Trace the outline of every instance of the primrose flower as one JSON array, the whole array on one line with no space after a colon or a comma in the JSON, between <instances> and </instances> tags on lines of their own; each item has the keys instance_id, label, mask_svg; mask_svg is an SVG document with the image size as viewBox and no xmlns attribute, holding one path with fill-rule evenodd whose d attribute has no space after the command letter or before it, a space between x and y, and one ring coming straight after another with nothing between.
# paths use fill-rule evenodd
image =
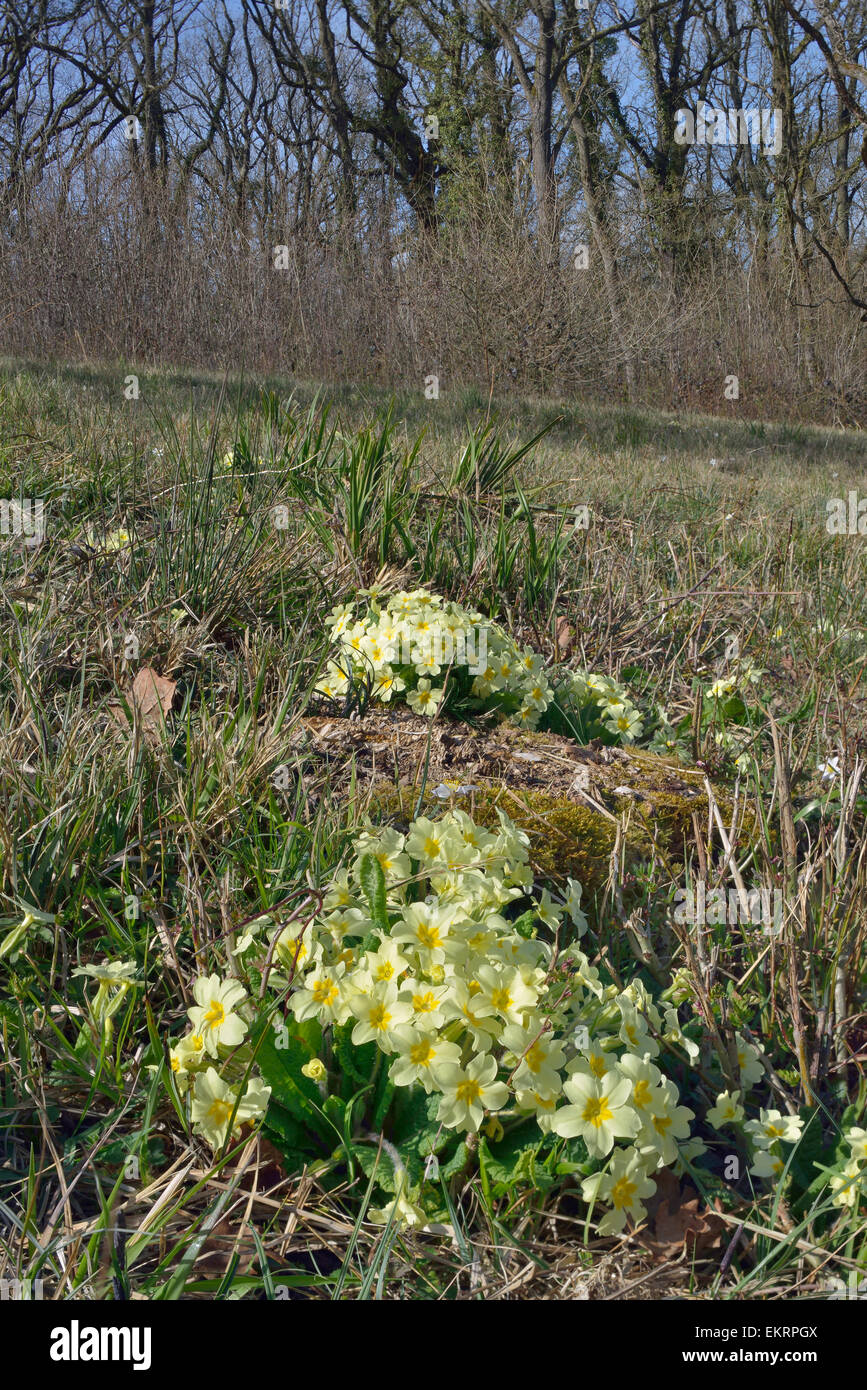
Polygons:
<instances>
[{"instance_id":1,"label":"primrose flower","mask_svg":"<svg viewBox=\"0 0 867 1390\"><path fill-rule=\"evenodd\" d=\"M367 935L373 925L368 915L357 907L348 906L343 908L336 908L321 919L319 924L330 934L335 943L340 943L346 937L362 937Z\"/></svg>"},{"instance_id":2,"label":"primrose flower","mask_svg":"<svg viewBox=\"0 0 867 1390\"><path fill-rule=\"evenodd\" d=\"M419 1032L407 1027L400 1027L395 1030L392 1041L399 1060L391 1067L390 1076L395 1085L404 1086L419 1081L429 1095L435 1088L435 1080L443 1065L457 1066L460 1062L461 1050L456 1044L440 1037L436 1031Z\"/></svg>"},{"instance_id":3,"label":"primrose flower","mask_svg":"<svg viewBox=\"0 0 867 1390\"><path fill-rule=\"evenodd\" d=\"M134 984L137 967L135 961L111 961L106 958L101 964L93 964L78 968L72 972L73 976L87 976L103 984L117 986L126 988Z\"/></svg>"},{"instance_id":4,"label":"primrose flower","mask_svg":"<svg viewBox=\"0 0 867 1390\"><path fill-rule=\"evenodd\" d=\"M678 1153L677 1141L688 1139L690 1131L689 1123L694 1117L694 1112L687 1107L676 1105L677 1092L672 1083L664 1081L662 1085L662 1099L651 1106L645 1118L636 1143L650 1167L655 1156L658 1166L674 1163Z\"/></svg>"},{"instance_id":5,"label":"primrose flower","mask_svg":"<svg viewBox=\"0 0 867 1390\"><path fill-rule=\"evenodd\" d=\"M406 976L400 982L399 994L401 999L410 1004L412 1008L412 1022L414 1026L437 1028L443 1025L444 1019L442 1004L449 992L448 986L442 985L434 985L422 978Z\"/></svg>"},{"instance_id":6,"label":"primrose flower","mask_svg":"<svg viewBox=\"0 0 867 1390\"><path fill-rule=\"evenodd\" d=\"M647 1020L631 1005L621 998L618 1002L621 1016L620 1038L632 1051L642 1056L656 1056L659 1052L659 1045L648 1032Z\"/></svg>"},{"instance_id":7,"label":"primrose flower","mask_svg":"<svg viewBox=\"0 0 867 1390\"><path fill-rule=\"evenodd\" d=\"M329 699L335 700L346 693L349 687L349 680L345 672L334 664L330 663L323 678L314 687L315 691Z\"/></svg>"},{"instance_id":8,"label":"primrose flower","mask_svg":"<svg viewBox=\"0 0 867 1390\"><path fill-rule=\"evenodd\" d=\"M849 1145L853 1159L861 1163L867 1163L867 1129L853 1127L848 1130L844 1136L845 1141Z\"/></svg>"},{"instance_id":9,"label":"primrose flower","mask_svg":"<svg viewBox=\"0 0 867 1390\"><path fill-rule=\"evenodd\" d=\"M609 732L618 734L624 743L632 743L642 736L643 730L643 722L637 709L624 705L610 705L603 723Z\"/></svg>"},{"instance_id":10,"label":"primrose flower","mask_svg":"<svg viewBox=\"0 0 867 1390\"><path fill-rule=\"evenodd\" d=\"M382 868L387 881L395 882L409 876L411 869L410 857L404 850L406 841L404 836L391 827L387 826L378 831L364 831L358 839L357 850L360 855L367 853L373 854Z\"/></svg>"},{"instance_id":11,"label":"primrose flower","mask_svg":"<svg viewBox=\"0 0 867 1390\"><path fill-rule=\"evenodd\" d=\"M396 942L414 946L424 969L433 964L442 964L445 959L445 945L449 930L449 915L446 910L423 903L412 903L402 908L402 920L393 929L393 937Z\"/></svg>"},{"instance_id":12,"label":"primrose flower","mask_svg":"<svg viewBox=\"0 0 867 1390\"><path fill-rule=\"evenodd\" d=\"M760 1148L768 1148L779 1140L788 1143L797 1143L803 1129L803 1122L800 1117L791 1115L783 1116L780 1111L762 1109L759 1120L749 1120L744 1127L755 1145Z\"/></svg>"},{"instance_id":13,"label":"primrose flower","mask_svg":"<svg viewBox=\"0 0 867 1390\"><path fill-rule=\"evenodd\" d=\"M325 1082L327 1075L327 1069L324 1063L318 1058L313 1058L301 1066L301 1073L318 1084Z\"/></svg>"},{"instance_id":14,"label":"primrose flower","mask_svg":"<svg viewBox=\"0 0 867 1390\"><path fill-rule=\"evenodd\" d=\"M562 1092L559 1088L556 1092L548 1093L538 1090L517 1090L515 1096L516 1104L519 1111L534 1115L539 1128L542 1133L551 1133L553 1120L557 1110L557 1101Z\"/></svg>"},{"instance_id":15,"label":"primrose flower","mask_svg":"<svg viewBox=\"0 0 867 1390\"><path fill-rule=\"evenodd\" d=\"M275 954L282 965L289 970L304 970L310 965L318 950L311 940L309 929L305 931L304 926L300 924L290 924L280 933L275 946Z\"/></svg>"},{"instance_id":16,"label":"primrose flower","mask_svg":"<svg viewBox=\"0 0 867 1390\"><path fill-rule=\"evenodd\" d=\"M496 1081L497 1061L489 1054L481 1054L471 1059L466 1068L447 1064L440 1070L438 1078L443 1094L436 1116L447 1127L478 1131L483 1121L485 1112L501 1109L508 1101L509 1093L506 1084Z\"/></svg>"},{"instance_id":17,"label":"primrose flower","mask_svg":"<svg viewBox=\"0 0 867 1390\"><path fill-rule=\"evenodd\" d=\"M508 1023L521 1025L526 1015L535 1005L539 991L527 982L519 969L511 970L499 970L492 965L484 965L476 973L476 983L481 987L478 991L478 1001L490 1006L492 1012Z\"/></svg>"},{"instance_id":18,"label":"primrose flower","mask_svg":"<svg viewBox=\"0 0 867 1390\"><path fill-rule=\"evenodd\" d=\"M354 907L357 909L357 899L350 885L348 870L340 869L334 875L324 896L323 905L326 910Z\"/></svg>"},{"instance_id":19,"label":"primrose flower","mask_svg":"<svg viewBox=\"0 0 867 1390\"><path fill-rule=\"evenodd\" d=\"M560 924L561 912L554 904L548 890L544 888L539 902L535 909L537 916L542 923L553 931L557 931Z\"/></svg>"},{"instance_id":20,"label":"primrose flower","mask_svg":"<svg viewBox=\"0 0 867 1390\"><path fill-rule=\"evenodd\" d=\"M413 824L405 842L406 853L413 859L417 860L424 866L446 863L451 852L457 847L456 838L453 827L449 822L434 822L425 817L419 817Z\"/></svg>"},{"instance_id":21,"label":"primrose flower","mask_svg":"<svg viewBox=\"0 0 867 1390\"><path fill-rule=\"evenodd\" d=\"M324 621L326 626L330 628L332 637L336 638L340 636L346 631L353 619L354 613L354 604L339 604Z\"/></svg>"},{"instance_id":22,"label":"primrose flower","mask_svg":"<svg viewBox=\"0 0 867 1390\"><path fill-rule=\"evenodd\" d=\"M565 906L578 936L582 936L588 928L588 920L581 907L582 885L576 880L569 877L567 881L567 895L565 901Z\"/></svg>"},{"instance_id":23,"label":"primrose flower","mask_svg":"<svg viewBox=\"0 0 867 1390\"><path fill-rule=\"evenodd\" d=\"M195 1131L203 1136L214 1150L220 1149L228 1136L229 1124L234 1111L233 1134L239 1132L241 1125L258 1118L266 1112L271 1090L258 1078L252 1078L240 1098L237 1088L233 1088L222 1080L215 1068L210 1067L195 1076L191 1114Z\"/></svg>"},{"instance_id":24,"label":"primrose flower","mask_svg":"<svg viewBox=\"0 0 867 1390\"><path fill-rule=\"evenodd\" d=\"M715 1106L708 1110L706 1118L715 1129L719 1129L725 1125L738 1125L744 1120L744 1107L739 1103L740 1091L736 1090L732 1093L726 1090L718 1094Z\"/></svg>"},{"instance_id":25,"label":"primrose flower","mask_svg":"<svg viewBox=\"0 0 867 1390\"><path fill-rule=\"evenodd\" d=\"M170 1066L181 1094L185 1093L188 1082L188 1074L197 1071L206 1058L204 1038L201 1034L191 1033L180 1039L175 1048L170 1049Z\"/></svg>"},{"instance_id":26,"label":"primrose flower","mask_svg":"<svg viewBox=\"0 0 867 1390\"><path fill-rule=\"evenodd\" d=\"M737 1053L737 1060L743 1094L750 1090L754 1084L762 1079L764 1071L760 1061L758 1049L745 1041L740 1035L736 1033L735 1038Z\"/></svg>"},{"instance_id":27,"label":"primrose flower","mask_svg":"<svg viewBox=\"0 0 867 1390\"><path fill-rule=\"evenodd\" d=\"M444 693L442 689L432 689L430 680L420 679L415 690L410 692L407 698L408 705L415 713L432 717L436 713L437 707Z\"/></svg>"},{"instance_id":28,"label":"primrose flower","mask_svg":"<svg viewBox=\"0 0 867 1390\"><path fill-rule=\"evenodd\" d=\"M453 979L451 988L444 1002L443 1011L446 1020L460 1021L468 1032L475 1046L482 1051L487 1051L491 1044L493 1036L499 1032L500 1026L494 1015L494 1008L490 1000L486 1000L476 991L471 990L470 983L456 975Z\"/></svg>"},{"instance_id":29,"label":"primrose flower","mask_svg":"<svg viewBox=\"0 0 867 1390\"><path fill-rule=\"evenodd\" d=\"M634 1148L615 1151L607 1172L593 1174L582 1183L582 1196L588 1204L601 1200L611 1205L612 1210L603 1217L598 1226L600 1235L613 1235L622 1231L628 1219L639 1222L646 1216L646 1209L642 1199L651 1197L655 1191L656 1185L645 1170L641 1155Z\"/></svg>"},{"instance_id":30,"label":"primrose flower","mask_svg":"<svg viewBox=\"0 0 867 1390\"><path fill-rule=\"evenodd\" d=\"M297 1020L302 1022L309 1018L318 1017L320 1021L341 1024L349 1018L351 1010L344 982L346 968L342 961L334 966L319 965L304 977L302 986L291 997L290 1006Z\"/></svg>"},{"instance_id":31,"label":"primrose flower","mask_svg":"<svg viewBox=\"0 0 867 1390\"><path fill-rule=\"evenodd\" d=\"M113 553L129 545L131 541L131 535L125 528L117 528L108 534L103 543L103 548L106 553Z\"/></svg>"},{"instance_id":32,"label":"primrose flower","mask_svg":"<svg viewBox=\"0 0 867 1390\"><path fill-rule=\"evenodd\" d=\"M384 703L390 702L392 697L406 690L406 683L401 676L391 671L383 670L377 673L377 678L373 693L374 697Z\"/></svg>"},{"instance_id":33,"label":"primrose flower","mask_svg":"<svg viewBox=\"0 0 867 1390\"><path fill-rule=\"evenodd\" d=\"M196 1004L187 1011L195 1032L203 1036L206 1050L211 1057L217 1058L219 1046L234 1047L241 1043L247 1032L247 1023L234 1011L247 997L246 989L239 981L232 979L222 980L215 974L198 978L193 987L193 994Z\"/></svg>"},{"instance_id":34,"label":"primrose flower","mask_svg":"<svg viewBox=\"0 0 867 1390\"><path fill-rule=\"evenodd\" d=\"M833 1205L855 1209L865 1191L865 1172L857 1161L851 1161L846 1164L841 1173L830 1175L829 1184L833 1197Z\"/></svg>"},{"instance_id":35,"label":"primrose flower","mask_svg":"<svg viewBox=\"0 0 867 1390\"><path fill-rule=\"evenodd\" d=\"M381 942L377 950L368 952L364 959L364 967L374 983L397 981L409 969L410 963L408 958L401 953L398 942L393 938L385 938Z\"/></svg>"},{"instance_id":36,"label":"primrose flower","mask_svg":"<svg viewBox=\"0 0 867 1390\"><path fill-rule=\"evenodd\" d=\"M700 1046L686 1035L680 1026L676 1008L665 1008L664 1017L664 1029L661 1036L665 1042L678 1044L685 1050L692 1065L697 1061L700 1055Z\"/></svg>"},{"instance_id":37,"label":"primrose flower","mask_svg":"<svg viewBox=\"0 0 867 1390\"><path fill-rule=\"evenodd\" d=\"M562 1089L562 1083L559 1071L565 1064L565 1053L563 1043L550 1034L540 1034L538 1029L525 1029L510 1023L503 1032L502 1042L519 1061L516 1067L514 1082L516 1089L525 1089L530 1091L559 1094Z\"/></svg>"},{"instance_id":38,"label":"primrose flower","mask_svg":"<svg viewBox=\"0 0 867 1390\"><path fill-rule=\"evenodd\" d=\"M639 1112L642 1123L646 1122L651 1112L659 1107L659 1102L663 1094L661 1090L662 1074L658 1067L649 1061L647 1057L641 1057L631 1053L625 1053L617 1063L619 1069L632 1083L631 1105Z\"/></svg>"},{"instance_id":39,"label":"primrose flower","mask_svg":"<svg viewBox=\"0 0 867 1390\"><path fill-rule=\"evenodd\" d=\"M554 1117L553 1130L563 1137L582 1137L591 1155L605 1157L611 1150L616 1138L633 1138L637 1131L638 1123L635 1113L627 1104L632 1083L615 1068L599 1080L588 1069L576 1070L565 1080L564 1091L571 1104L559 1109Z\"/></svg>"},{"instance_id":40,"label":"primrose flower","mask_svg":"<svg viewBox=\"0 0 867 1390\"><path fill-rule=\"evenodd\" d=\"M779 1177L784 1170L785 1164L783 1159L777 1152L764 1148L754 1153L754 1162L749 1170L750 1174L757 1177L764 1178Z\"/></svg>"},{"instance_id":41,"label":"primrose flower","mask_svg":"<svg viewBox=\"0 0 867 1390\"><path fill-rule=\"evenodd\" d=\"M386 1050L393 1051L395 1044L394 1033L397 1028L410 1022L412 1015L411 1006L398 998L397 985L390 981L376 985L369 994L355 994L350 1002L352 1011L358 1020L353 1029L352 1040L357 1046L374 1039Z\"/></svg>"},{"instance_id":42,"label":"primrose flower","mask_svg":"<svg viewBox=\"0 0 867 1390\"><path fill-rule=\"evenodd\" d=\"M379 1225L389 1225L406 1226L412 1228L420 1228L426 1226L428 1218L422 1209L411 1201L409 1197L404 1194L404 1184L402 1180L400 1190L395 1198L383 1208L370 1208L369 1217L372 1222Z\"/></svg>"}]
</instances>

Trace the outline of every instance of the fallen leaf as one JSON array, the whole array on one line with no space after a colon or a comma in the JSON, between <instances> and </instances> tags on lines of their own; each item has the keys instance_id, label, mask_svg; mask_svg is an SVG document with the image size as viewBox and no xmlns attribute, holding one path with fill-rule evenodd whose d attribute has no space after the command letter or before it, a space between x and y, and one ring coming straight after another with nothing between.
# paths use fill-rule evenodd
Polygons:
<instances>
[{"instance_id":1,"label":"fallen leaf","mask_svg":"<svg viewBox=\"0 0 867 1390\"><path fill-rule=\"evenodd\" d=\"M561 659L568 654L573 644L575 635L574 629L562 615L557 618L555 626L555 646L557 658Z\"/></svg>"},{"instance_id":2,"label":"fallen leaf","mask_svg":"<svg viewBox=\"0 0 867 1390\"><path fill-rule=\"evenodd\" d=\"M669 1259L685 1246L696 1253L701 1254L720 1245L726 1224L716 1213L706 1208L699 1212L699 1197L695 1189L687 1184L681 1185L671 1169L664 1169L655 1176L657 1186L655 1194L647 1203L649 1227L645 1242L650 1249L661 1258Z\"/></svg>"},{"instance_id":3,"label":"fallen leaf","mask_svg":"<svg viewBox=\"0 0 867 1390\"><path fill-rule=\"evenodd\" d=\"M165 677L148 667L143 667L136 674L128 695L128 703L146 732L158 731L171 708L178 683ZM118 724L128 726L129 722L124 706L112 705L109 711Z\"/></svg>"}]
</instances>

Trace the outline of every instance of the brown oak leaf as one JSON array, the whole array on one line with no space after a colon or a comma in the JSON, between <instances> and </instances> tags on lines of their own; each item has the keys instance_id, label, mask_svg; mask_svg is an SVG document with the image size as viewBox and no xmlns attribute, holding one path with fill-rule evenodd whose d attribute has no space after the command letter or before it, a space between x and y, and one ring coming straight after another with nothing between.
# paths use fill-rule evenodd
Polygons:
<instances>
[{"instance_id":1,"label":"brown oak leaf","mask_svg":"<svg viewBox=\"0 0 867 1390\"><path fill-rule=\"evenodd\" d=\"M158 731L171 708L177 686L176 682L161 675L150 667L145 666L136 673L128 694L128 704L146 733ZM127 726L129 722L125 708L120 705L112 705L109 710L117 723Z\"/></svg>"}]
</instances>

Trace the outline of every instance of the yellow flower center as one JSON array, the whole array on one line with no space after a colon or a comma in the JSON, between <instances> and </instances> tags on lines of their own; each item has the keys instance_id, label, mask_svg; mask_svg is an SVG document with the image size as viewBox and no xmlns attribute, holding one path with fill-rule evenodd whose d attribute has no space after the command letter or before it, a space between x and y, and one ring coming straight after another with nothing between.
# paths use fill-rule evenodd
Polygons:
<instances>
[{"instance_id":1,"label":"yellow flower center","mask_svg":"<svg viewBox=\"0 0 867 1390\"><path fill-rule=\"evenodd\" d=\"M605 1097L592 1097L587 1099L584 1108L582 1117L584 1122L589 1124L598 1129L607 1121L614 1117Z\"/></svg>"},{"instance_id":2,"label":"yellow flower center","mask_svg":"<svg viewBox=\"0 0 867 1390\"><path fill-rule=\"evenodd\" d=\"M653 1124L658 1133L664 1135L671 1126L672 1120L670 1116L663 1115L653 1117Z\"/></svg>"},{"instance_id":3,"label":"yellow flower center","mask_svg":"<svg viewBox=\"0 0 867 1390\"><path fill-rule=\"evenodd\" d=\"M644 1108L649 1103L650 1097L650 1086L648 1080L642 1079L635 1083L633 1094L633 1100L635 1105L640 1108Z\"/></svg>"},{"instance_id":4,"label":"yellow flower center","mask_svg":"<svg viewBox=\"0 0 867 1390\"><path fill-rule=\"evenodd\" d=\"M202 1036L197 1034L192 1034L190 1037L190 1045L196 1050L202 1050L204 1047L204 1041Z\"/></svg>"},{"instance_id":5,"label":"yellow flower center","mask_svg":"<svg viewBox=\"0 0 867 1390\"><path fill-rule=\"evenodd\" d=\"M629 1207L637 1189L637 1185L624 1176L614 1183L611 1190L611 1201L614 1207L621 1209Z\"/></svg>"},{"instance_id":6,"label":"yellow flower center","mask_svg":"<svg viewBox=\"0 0 867 1390\"><path fill-rule=\"evenodd\" d=\"M338 987L333 981L326 979L314 981L312 989L314 1001L317 1005L324 1006L330 1005L337 996L338 992Z\"/></svg>"},{"instance_id":7,"label":"yellow flower center","mask_svg":"<svg viewBox=\"0 0 867 1390\"><path fill-rule=\"evenodd\" d=\"M437 1006L437 1001L431 990L424 993L413 995L412 1000L413 1008L415 1012L420 1014L432 1012Z\"/></svg>"},{"instance_id":8,"label":"yellow flower center","mask_svg":"<svg viewBox=\"0 0 867 1390\"><path fill-rule=\"evenodd\" d=\"M766 1134L770 1137L776 1138L782 1136L784 1132L784 1127L772 1122L771 1122L766 1125Z\"/></svg>"},{"instance_id":9,"label":"yellow flower center","mask_svg":"<svg viewBox=\"0 0 867 1390\"><path fill-rule=\"evenodd\" d=\"M491 1002L494 1008L501 1012L505 1012L509 1009L513 1002L512 997L507 988L502 988L493 990L491 996Z\"/></svg>"},{"instance_id":10,"label":"yellow flower center","mask_svg":"<svg viewBox=\"0 0 867 1390\"><path fill-rule=\"evenodd\" d=\"M441 852L441 845L438 839L433 836L428 836L424 843L424 853L429 858L435 858L439 856Z\"/></svg>"},{"instance_id":11,"label":"yellow flower center","mask_svg":"<svg viewBox=\"0 0 867 1390\"><path fill-rule=\"evenodd\" d=\"M203 1021L212 1027L218 1027L225 1021L225 1011L223 1005L219 1000L216 999L211 1001L203 1017Z\"/></svg>"},{"instance_id":12,"label":"yellow flower center","mask_svg":"<svg viewBox=\"0 0 867 1390\"><path fill-rule=\"evenodd\" d=\"M384 1003L379 1003L374 1006L370 1013L369 1020L370 1025L374 1030L383 1031L387 1029L392 1017L387 1007Z\"/></svg>"},{"instance_id":13,"label":"yellow flower center","mask_svg":"<svg viewBox=\"0 0 867 1390\"><path fill-rule=\"evenodd\" d=\"M208 1115L215 1128L220 1129L224 1127L228 1122L234 1108L234 1104L221 1100L213 1100L208 1109Z\"/></svg>"},{"instance_id":14,"label":"yellow flower center","mask_svg":"<svg viewBox=\"0 0 867 1390\"><path fill-rule=\"evenodd\" d=\"M377 968L375 978L380 981L386 981L391 979L394 974L394 967L392 963L388 961L384 961L379 964Z\"/></svg>"},{"instance_id":15,"label":"yellow flower center","mask_svg":"<svg viewBox=\"0 0 867 1390\"><path fill-rule=\"evenodd\" d=\"M467 1079L459 1083L456 1089L456 1099L469 1105L479 1099L481 1095L481 1088L478 1082L474 1080Z\"/></svg>"},{"instance_id":16,"label":"yellow flower center","mask_svg":"<svg viewBox=\"0 0 867 1390\"><path fill-rule=\"evenodd\" d=\"M603 1055L593 1054L587 1059L591 1072L597 1079L601 1079L606 1073L606 1063Z\"/></svg>"},{"instance_id":17,"label":"yellow flower center","mask_svg":"<svg viewBox=\"0 0 867 1390\"><path fill-rule=\"evenodd\" d=\"M438 928L424 924L420 924L417 933L417 938L421 946L431 950L438 948L441 944L441 936Z\"/></svg>"},{"instance_id":18,"label":"yellow flower center","mask_svg":"<svg viewBox=\"0 0 867 1390\"><path fill-rule=\"evenodd\" d=\"M435 1055L434 1049L428 1041L424 1040L412 1045L409 1052L410 1060L414 1065L421 1066L429 1066Z\"/></svg>"},{"instance_id":19,"label":"yellow flower center","mask_svg":"<svg viewBox=\"0 0 867 1390\"><path fill-rule=\"evenodd\" d=\"M524 1059L528 1067L534 1074L538 1072L543 1064L545 1059L545 1051L538 1041L533 1043L526 1053Z\"/></svg>"}]
</instances>

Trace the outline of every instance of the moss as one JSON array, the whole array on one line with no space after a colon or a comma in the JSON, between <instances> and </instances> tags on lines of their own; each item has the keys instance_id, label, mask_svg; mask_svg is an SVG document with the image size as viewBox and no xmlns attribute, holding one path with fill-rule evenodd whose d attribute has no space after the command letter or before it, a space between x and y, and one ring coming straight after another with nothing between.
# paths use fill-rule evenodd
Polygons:
<instances>
[{"instance_id":1,"label":"moss","mask_svg":"<svg viewBox=\"0 0 867 1390\"><path fill-rule=\"evenodd\" d=\"M671 761L644 754L634 760L642 775L628 780L636 796L613 799L612 818L568 796L493 782L481 786L470 796L455 803L469 811L480 825L496 827L498 806L529 835L531 859L539 877L557 883L570 876L581 883L589 900L607 883L620 820L623 815L622 868L650 857L656 844L668 857L674 868L682 862L685 849L694 839L692 815L697 814L700 826L707 826L709 806L706 792L690 795L664 784L683 771ZM389 787L374 790L371 809L375 819L389 819L405 827L418 801L418 789ZM727 828L731 824L732 799L717 788L714 793ZM755 817L743 814L738 844L748 843L756 828ZM437 814L444 804L429 793L422 799L425 814ZM612 788L625 778L622 764L608 769Z\"/></svg>"}]
</instances>

